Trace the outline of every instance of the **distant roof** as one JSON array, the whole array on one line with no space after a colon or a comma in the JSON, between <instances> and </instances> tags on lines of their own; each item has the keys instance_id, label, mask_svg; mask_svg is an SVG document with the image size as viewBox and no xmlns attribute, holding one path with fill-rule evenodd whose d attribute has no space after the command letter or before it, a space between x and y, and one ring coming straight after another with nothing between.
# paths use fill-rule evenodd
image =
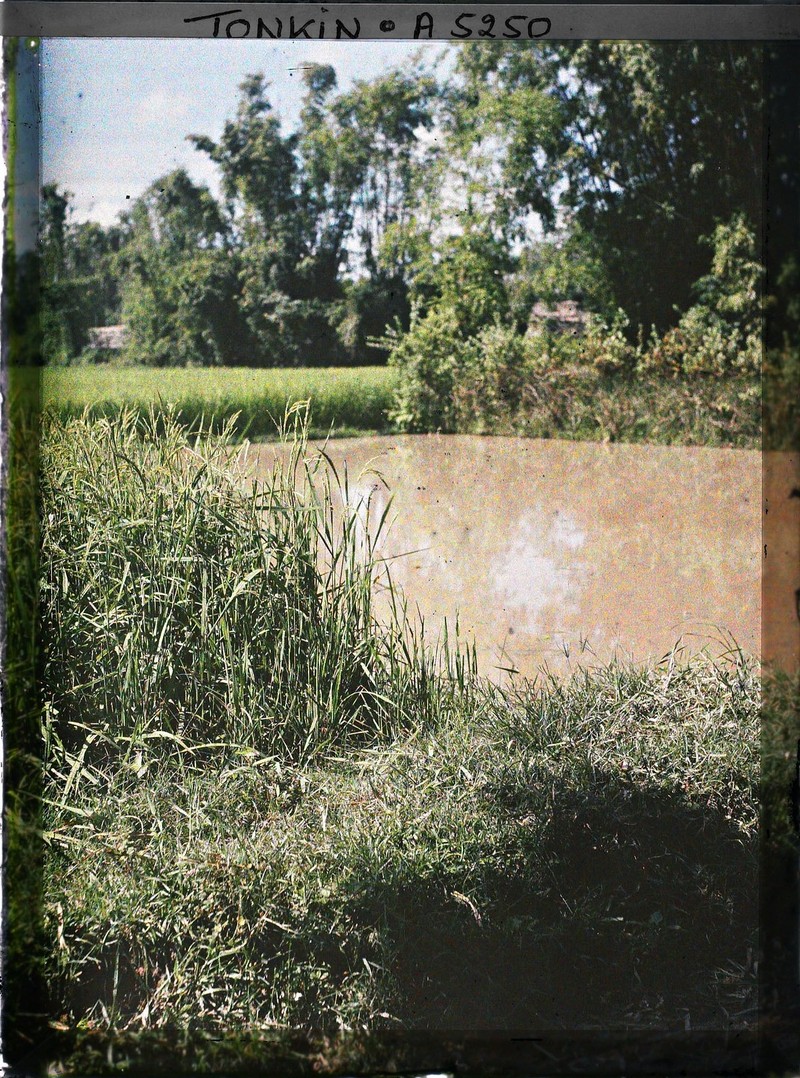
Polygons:
<instances>
[{"instance_id":1,"label":"distant roof","mask_svg":"<svg viewBox=\"0 0 800 1078\"><path fill-rule=\"evenodd\" d=\"M119 350L124 347L127 327L123 324L89 328L88 335L90 346L98 349Z\"/></svg>"},{"instance_id":2,"label":"distant roof","mask_svg":"<svg viewBox=\"0 0 800 1078\"><path fill-rule=\"evenodd\" d=\"M557 303L554 308L550 309L542 302L537 302L531 311L531 320L554 320L560 323L583 325L587 318L587 313L581 309L575 300L565 300Z\"/></svg>"}]
</instances>

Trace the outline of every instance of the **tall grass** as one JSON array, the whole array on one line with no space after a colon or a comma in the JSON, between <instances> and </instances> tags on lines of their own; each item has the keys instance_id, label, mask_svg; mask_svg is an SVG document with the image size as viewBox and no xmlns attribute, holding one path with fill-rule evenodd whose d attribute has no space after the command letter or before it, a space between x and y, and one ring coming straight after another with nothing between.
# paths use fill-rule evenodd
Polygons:
<instances>
[{"instance_id":1,"label":"tall grass","mask_svg":"<svg viewBox=\"0 0 800 1078\"><path fill-rule=\"evenodd\" d=\"M22 1023L18 1012L30 1014L41 1010L40 976L43 946L40 932L43 856L41 829L42 761L41 756L41 639L38 618L38 590L40 567L39 486L39 448L40 426L38 379L21 377L19 369L8 369L8 393L3 403L4 434L3 457L3 558L2 709L4 760L4 869L6 885L3 898L4 1043L8 1049Z\"/></svg>"},{"instance_id":2,"label":"tall grass","mask_svg":"<svg viewBox=\"0 0 800 1078\"><path fill-rule=\"evenodd\" d=\"M42 448L43 544L43 633L47 642L44 679L50 737L86 757L102 756L104 747L126 739L135 752L158 755L166 739L172 747L228 744L293 758L306 758L322 748L387 737L426 718L437 690L433 660L409 626L401 599L392 593L391 615L379 625L373 609L374 587L392 585L374 552L377 528L364 521L364 507L351 504L347 475L339 476L323 455L307 453L305 412L293 409L286 432L292 450L263 485L247 487L231 456L232 421L216 436L201 433L191 440L173 415L124 412L116 419L46 420Z\"/></svg>"},{"instance_id":3,"label":"tall grass","mask_svg":"<svg viewBox=\"0 0 800 1078\"><path fill-rule=\"evenodd\" d=\"M43 403L63 420L81 417L87 408L91 417L112 419L126 409L148 410L152 405L164 411L179 411L184 422L196 429L212 422L217 429L226 425L239 436L276 438L286 408L302 400L311 400L315 436L332 430L339 434L355 431L384 431L388 425L386 414L391 404L396 373L384 367L271 369L235 368L179 368L157 369L142 367L89 366L45 369L42 378Z\"/></svg>"},{"instance_id":4,"label":"tall grass","mask_svg":"<svg viewBox=\"0 0 800 1078\"><path fill-rule=\"evenodd\" d=\"M352 501L348 475L307 448L305 414L296 408L284 424L291 451L263 486L248 486L227 431L192 435L170 413L122 413L115 419L45 417L42 443L42 632L45 643L44 962L56 1027L87 1040L63 1073L86 1073L87 1061L108 1071L120 1032L156 1034L155 1050L191 1069L195 1030L230 1036L227 1070L237 1070L237 1033L280 1029L483 1028L748 1028L755 1013L759 670L741 654L633 668L620 665L501 689L477 678L473 656L450 641L428 648L374 551L383 521ZM372 594L389 587L389 614L377 620Z\"/></svg>"}]
</instances>

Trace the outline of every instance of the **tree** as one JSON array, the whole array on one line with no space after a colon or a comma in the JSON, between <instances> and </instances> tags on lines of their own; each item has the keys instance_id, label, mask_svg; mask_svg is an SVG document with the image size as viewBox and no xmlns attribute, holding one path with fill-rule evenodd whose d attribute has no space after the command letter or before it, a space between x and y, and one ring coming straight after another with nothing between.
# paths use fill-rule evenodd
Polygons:
<instances>
[{"instance_id":1,"label":"tree","mask_svg":"<svg viewBox=\"0 0 800 1078\"><path fill-rule=\"evenodd\" d=\"M71 195L67 192L59 192L57 185L45 185L41 194L39 249L42 278L42 344L45 362L63 362L75 353L74 329L76 297L74 288L70 287L66 257L67 220Z\"/></svg>"},{"instance_id":2,"label":"tree","mask_svg":"<svg viewBox=\"0 0 800 1078\"><path fill-rule=\"evenodd\" d=\"M115 229L106 230L94 223L72 224L71 219L71 193L60 191L56 185L44 185L41 197L39 255L42 280L42 346L46 362L71 362L88 343L89 327L105 324L118 313L119 306L118 280L114 260L119 238Z\"/></svg>"},{"instance_id":3,"label":"tree","mask_svg":"<svg viewBox=\"0 0 800 1078\"><path fill-rule=\"evenodd\" d=\"M540 301L551 307L564 300L574 300L587 310L608 317L614 315L614 303L604 264L592 237L576 226L568 233L531 242L521 250L508 283L510 308L518 329L523 332L529 323L532 307Z\"/></svg>"},{"instance_id":4,"label":"tree","mask_svg":"<svg viewBox=\"0 0 800 1078\"><path fill-rule=\"evenodd\" d=\"M315 356L334 361L339 342L327 307L337 296L338 253L334 236L333 250L321 248L314 209L301 173L297 134L282 136L279 120L267 97L268 84L261 73L247 77L240 86L241 96L235 117L226 123L219 143L204 136L190 135L190 140L219 166L234 240L240 259L241 308L262 362L269 364L313 363ZM321 99L326 91L324 77L310 87L310 94Z\"/></svg>"},{"instance_id":5,"label":"tree","mask_svg":"<svg viewBox=\"0 0 800 1078\"><path fill-rule=\"evenodd\" d=\"M244 80L236 116L226 124L219 142L195 134L190 140L219 166L236 244L241 254L242 308L263 356L280 363L328 362L361 356L367 334L380 333L397 314L408 320L407 286L397 270L378 255L386 229L407 217L413 184L414 154L418 131L431 123L432 80L416 74L393 73L372 83L358 83L349 93L337 94L336 75L329 65L307 65L303 73L306 91L298 132L284 135L267 96L268 84L261 74ZM346 278L352 259L362 279L354 283Z\"/></svg>"},{"instance_id":6,"label":"tree","mask_svg":"<svg viewBox=\"0 0 800 1078\"><path fill-rule=\"evenodd\" d=\"M579 44L463 47L459 60L459 78L450 97L451 128L455 139L495 137L499 142L508 207L520 219L529 211L539 213L546 227L575 223L591 236L602 258L615 299L635 322L667 325L674 321L674 307L687 308L692 282L709 270L709 251L700 241L739 212L758 232L761 200L760 161L761 90L759 49L751 45L727 42L679 43L583 42Z\"/></svg>"},{"instance_id":7,"label":"tree","mask_svg":"<svg viewBox=\"0 0 800 1078\"><path fill-rule=\"evenodd\" d=\"M123 313L128 329L127 354L132 361L154 365L243 363L248 353L248 334L238 311L238 268L236 256L229 248L227 227L217 204L206 187L194 184L183 169L178 169L154 182L136 202L128 216L123 219L123 243L119 258L124 272Z\"/></svg>"}]
</instances>

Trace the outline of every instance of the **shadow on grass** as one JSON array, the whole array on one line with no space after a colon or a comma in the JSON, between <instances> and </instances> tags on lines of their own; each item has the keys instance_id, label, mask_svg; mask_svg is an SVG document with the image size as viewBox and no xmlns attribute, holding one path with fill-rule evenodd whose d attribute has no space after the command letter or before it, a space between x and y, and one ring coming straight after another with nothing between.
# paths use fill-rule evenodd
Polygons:
<instances>
[{"instance_id":1,"label":"shadow on grass","mask_svg":"<svg viewBox=\"0 0 800 1078\"><path fill-rule=\"evenodd\" d=\"M47 1055L64 1060L66 1073L190 1073L199 1070L237 1074L360 1074L408 1070L490 1074L601 1073L660 1073L679 1062L684 1073L752 1073L756 1048L757 840L716 811L691 804L676 792L636 787L617 776L595 774L585 789L556 789L545 835L533 820L528 840L524 798L494 795L492 811L513 818L523 835L509 846L508 872L475 865L483 877L481 904L427 883L400 889L387 881L346 897L341 911L361 937L376 929L384 939L387 1028L337 1033L301 1029L221 1034L199 1028L96 1033L53 1039ZM327 964L333 975L348 976L359 957L338 951L319 933L298 941L297 961L310 957ZM136 997L135 970L117 967L117 1003L128 988ZM108 995L111 983L90 985L89 996ZM541 792L531 791L529 807L541 814ZM259 941L267 953L280 946L277 938Z\"/></svg>"},{"instance_id":2,"label":"shadow on grass","mask_svg":"<svg viewBox=\"0 0 800 1078\"><path fill-rule=\"evenodd\" d=\"M406 1027L418 1029L725 1029L746 1027L755 1020L758 877L757 842L717 813L693 807L665 791L642 791L604 776L590 791L556 794L554 813L530 871L487 880L487 908L471 909L464 903L422 901L407 893L401 902L389 891L381 896L394 951L397 997L391 1009Z\"/></svg>"}]
</instances>

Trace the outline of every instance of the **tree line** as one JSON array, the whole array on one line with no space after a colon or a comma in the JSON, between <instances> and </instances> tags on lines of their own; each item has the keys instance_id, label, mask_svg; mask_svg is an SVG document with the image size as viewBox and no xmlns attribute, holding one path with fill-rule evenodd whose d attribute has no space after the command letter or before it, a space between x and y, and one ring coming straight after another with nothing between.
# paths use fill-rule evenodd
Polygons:
<instances>
[{"instance_id":1,"label":"tree line","mask_svg":"<svg viewBox=\"0 0 800 1078\"><path fill-rule=\"evenodd\" d=\"M52 363L93 358L88 329L121 321L127 326L126 358L150 365L304 365L376 362L429 318L446 314L465 338L500 322L511 332L524 333L533 304L572 299L632 339L638 333L668 334L690 312L718 328L755 317L759 302L762 135L761 49L742 42L463 43L443 75L417 61L342 91L330 65L307 64L302 71L305 95L297 129L285 133L262 74L249 76L218 140L196 133L187 137L218 169L220 197L179 169L157 179L111 227L72 221L69 194L53 184L43 189L37 272L42 276L40 337L27 343Z\"/></svg>"}]
</instances>

